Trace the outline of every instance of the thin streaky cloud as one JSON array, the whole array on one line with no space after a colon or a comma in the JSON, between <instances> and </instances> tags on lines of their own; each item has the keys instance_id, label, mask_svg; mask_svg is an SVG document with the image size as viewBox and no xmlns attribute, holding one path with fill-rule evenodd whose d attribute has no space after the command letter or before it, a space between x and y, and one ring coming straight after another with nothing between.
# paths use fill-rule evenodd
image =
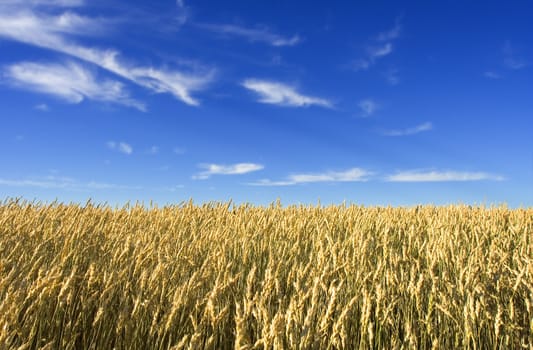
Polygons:
<instances>
[{"instance_id":1,"label":"thin streaky cloud","mask_svg":"<svg viewBox=\"0 0 533 350\"><path fill-rule=\"evenodd\" d=\"M0 6L22 6L29 7L27 6L34 7L38 6L59 7L77 7L85 5L85 0L2 0Z\"/></svg>"},{"instance_id":2,"label":"thin streaky cloud","mask_svg":"<svg viewBox=\"0 0 533 350\"><path fill-rule=\"evenodd\" d=\"M382 45L369 47L367 49L368 55L371 61L372 62L379 58L386 56L392 53L393 49L393 45L389 42Z\"/></svg>"},{"instance_id":3,"label":"thin streaky cloud","mask_svg":"<svg viewBox=\"0 0 533 350\"><path fill-rule=\"evenodd\" d=\"M30 10L0 11L0 37L19 42L63 53L91 63L97 66L156 93L168 93L188 105L197 106L200 102L192 96L192 92L203 90L214 80L215 69L204 69L187 72L164 68L157 68L126 63L119 59L120 53L113 49L102 49L80 45L75 42L72 38L89 33L102 31L101 20L77 15L72 12L66 12L60 15L39 14Z\"/></svg>"},{"instance_id":4,"label":"thin streaky cloud","mask_svg":"<svg viewBox=\"0 0 533 350\"><path fill-rule=\"evenodd\" d=\"M290 46L294 46L301 42L301 39L297 34L290 37L285 37L278 34L274 33L267 27L255 28L251 28L230 24L214 24L200 23L195 26L222 35L230 35L244 38L251 42L262 42L275 47Z\"/></svg>"},{"instance_id":5,"label":"thin streaky cloud","mask_svg":"<svg viewBox=\"0 0 533 350\"><path fill-rule=\"evenodd\" d=\"M64 64L50 64L27 62L21 62L4 68L4 76L11 85L19 88L51 95L55 96L69 103L79 103L86 99L97 101L109 102L135 108L141 111L145 111L146 109L144 104L131 98L121 82L107 79L107 80L98 79L91 70L87 69L79 64L71 62ZM47 110L47 106L43 104L35 108L42 110Z\"/></svg>"},{"instance_id":6,"label":"thin streaky cloud","mask_svg":"<svg viewBox=\"0 0 533 350\"><path fill-rule=\"evenodd\" d=\"M502 176L483 172L473 172L451 171L403 171L386 177L384 181L391 182L445 182L468 181L481 181L485 180L498 181L502 181L506 179Z\"/></svg>"},{"instance_id":7,"label":"thin streaky cloud","mask_svg":"<svg viewBox=\"0 0 533 350\"><path fill-rule=\"evenodd\" d=\"M393 51L393 45L390 43L385 43L378 46L368 46L366 49L367 54L365 58L362 58L354 60L348 65L349 69L356 71L367 70L376 63L377 60L381 58L391 54Z\"/></svg>"},{"instance_id":8,"label":"thin streaky cloud","mask_svg":"<svg viewBox=\"0 0 533 350\"><path fill-rule=\"evenodd\" d=\"M366 55L362 58L354 60L347 65L348 68L356 72L370 69L378 60L391 54L394 50L393 41L397 39L400 36L402 28L401 21L401 17L398 17L393 28L387 31L380 33L372 40L374 43L366 46Z\"/></svg>"},{"instance_id":9,"label":"thin streaky cloud","mask_svg":"<svg viewBox=\"0 0 533 350\"><path fill-rule=\"evenodd\" d=\"M241 83L243 87L255 93L259 96L259 102L267 104L271 104L290 107L305 107L314 105L329 108L333 108L333 104L329 100L322 98L304 95L298 92L295 87L278 82L266 80L252 79L248 79Z\"/></svg>"},{"instance_id":10,"label":"thin streaky cloud","mask_svg":"<svg viewBox=\"0 0 533 350\"><path fill-rule=\"evenodd\" d=\"M258 171L264 169L264 167L262 164L250 163L238 163L229 165L223 164L200 164L199 167L205 169L192 177L192 178L196 180L204 180L209 178L214 175L240 175Z\"/></svg>"},{"instance_id":11,"label":"thin streaky cloud","mask_svg":"<svg viewBox=\"0 0 533 350\"><path fill-rule=\"evenodd\" d=\"M330 171L322 173L306 173L289 175L286 179L278 181L273 181L269 179L263 179L256 182L250 183L247 185L256 186L288 186L301 184L316 183L354 182L361 182L368 181L369 176L373 174L373 173L361 168L353 168L343 171Z\"/></svg>"},{"instance_id":12,"label":"thin streaky cloud","mask_svg":"<svg viewBox=\"0 0 533 350\"><path fill-rule=\"evenodd\" d=\"M421 124L414 127L403 129L398 129L388 130L382 131L382 135L387 136L407 136L417 134L422 132L429 131L433 129L433 124L430 122L426 122Z\"/></svg>"},{"instance_id":13,"label":"thin streaky cloud","mask_svg":"<svg viewBox=\"0 0 533 350\"><path fill-rule=\"evenodd\" d=\"M185 188L185 186L181 184L177 184L179 185L165 187L157 188L156 189L156 190L166 192L172 192L170 193L181 191Z\"/></svg>"},{"instance_id":14,"label":"thin streaky cloud","mask_svg":"<svg viewBox=\"0 0 533 350\"><path fill-rule=\"evenodd\" d=\"M93 181L87 182L81 182L73 179L65 178L59 178L48 176L44 178L24 179L10 179L0 178L0 186L13 187L28 187L46 189L82 190L88 191L89 190L116 190L125 189L130 190L143 188L139 186L129 186L107 183Z\"/></svg>"}]
</instances>

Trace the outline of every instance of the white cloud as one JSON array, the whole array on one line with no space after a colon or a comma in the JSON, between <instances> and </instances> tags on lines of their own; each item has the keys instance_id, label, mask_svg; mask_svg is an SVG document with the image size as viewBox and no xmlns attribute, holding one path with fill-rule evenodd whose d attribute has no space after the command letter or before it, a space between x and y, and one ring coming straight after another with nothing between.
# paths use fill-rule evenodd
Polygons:
<instances>
[{"instance_id":1,"label":"white cloud","mask_svg":"<svg viewBox=\"0 0 533 350\"><path fill-rule=\"evenodd\" d=\"M82 182L74 179L63 177L48 176L44 177L29 179L8 179L0 178L0 186L13 187L29 187L45 189L54 189L77 190L87 191L92 190L115 190L126 189L130 190L135 189L143 189L139 186L128 186L109 183L105 183L92 181L88 182Z\"/></svg>"},{"instance_id":2,"label":"white cloud","mask_svg":"<svg viewBox=\"0 0 533 350\"><path fill-rule=\"evenodd\" d=\"M23 6L27 7L29 6L33 7L38 6L63 7L77 7L81 6L85 4L85 0L2 0L0 6Z\"/></svg>"},{"instance_id":3,"label":"white cloud","mask_svg":"<svg viewBox=\"0 0 533 350\"><path fill-rule=\"evenodd\" d=\"M49 111L49 107L48 105L43 103L44 104L39 104L34 107L35 109L46 112L47 111Z\"/></svg>"},{"instance_id":4,"label":"white cloud","mask_svg":"<svg viewBox=\"0 0 533 350\"><path fill-rule=\"evenodd\" d=\"M288 46L293 46L301 42L299 35L294 35L291 37L285 37L271 32L267 27L255 28L248 28L231 24L199 24L196 26L219 34L232 35L242 37L252 42L263 42L275 47Z\"/></svg>"},{"instance_id":5,"label":"white cloud","mask_svg":"<svg viewBox=\"0 0 533 350\"><path fill-rule=\"evenodd\" d=\"M510 69L516 70L521 69L527 66L528 64L525 59L519 56L518 55L515 48L514 48L509 40L507 40L504 45L502 50L504 55L504 66Z\"/></svg>"},{"instance_id":6,"label":"white cloud","mask_svg":"<svg viewBox=\"0 0 533 350\"><path fill-rule=\"evenodd\" d=\"M129 155L132 154L133 150L133 149L130 145L126 143L120 142L118 146L118 150L121 152Z\"/></svg>"},{"instance_id":7,"label":"white cloud","mask_svg":"<svg viewBox=\"0 0 533 350\"><path fill-rule=\"evenodd\" d=\"M314 105L330 108L334 105L328 100L322 98L307 96L303 95L296 91L294 87L281 83L272 81L253 79L247 79L241 84L246 88L258 94L260 98L259 102L263 103L294 107L304 107Z\"/></svg>"},{"instance_id":8,"label":"white cloud","mask_svg":"<svg viewBox=\"0 0 533 350\"><path fill-rule=\"evenodd\" d=\"M370 61L372 62L379 58L386 56L392 53L393 49L393 45L389 42L379 46L368 47L367 50Z\"/></svg>"},{"instance_id":9,"label":"white cloud","mask_svg":"<svg viewBox=\"0 0 533 350\"><path fill-rule=\"evenodd\" d=\"M379 109L380 106L374 100L370 99L366 99L359 102L358 107L362 110L363 114L363 116L367 117L370 116Z\"/></svg>"},{"instance_id":10,"label":"white cloud","mask_svg":"<svg viewBox=\"0 0 533 350\"><path fill-rule=\"evenodd\" d=\"M175 192L182 191L185 187L184 185L180 184L178 184L178 185L166 187L159 188L158 190L166 192Z\"/></svg>"},{"instance_id":11,"label":"white cloud","mask_svg":"<svg viewBox=\"0 0 533 350\"><path fill-rule=\"evenodd\" d=\"M387 130L383 131L382 134L386 136L404 136L413 135L421 132L428 131L433 129L433 125L429 122L425 122L417 126L405 129Z\"/></svg>"},{"instance_id":12,"label":"white cloud","mask_svg":"<svg viewBox=\"0 0 533 350\"><path fill-rule=\"evenodd\" d=\"M250 163L238 163L230 165L212 164L202 164L198 167L205 169L205 170L193 176L193 179L201 179L199 180L207 179L213 175L239 175L257 171L264 169L264 166L260 164Z\"/></svg>"},{"instance_id":13,"label":"white cloud","mask_svg":"<svg viewBox=\"0 0 533 350\"><path fill-rule=\"evenodd\" d=\"M393 47L392 43L388 42L388 43L381 44L378 46L368 46L366 49L366 57L364 58L357 59L351 62L348 66L351 70L356 71L367 70L376 63L377 60L390 54L393 52Z\"/></svg>"},{"instance_id":14,"label":"white cloud","mask_svg":"<svg viewBox=\"0 0 533 350\"><path fill-rule=\"evenodd\" d=\"M125 154L130 155L133 153L133 149L131 145L127 143L123 142L120 142L110 141L106 143L109 149L118 151Z\"/></svg>"},{"instance_id":15,"label":"white cloud","mask_svg":"<svg viewBox=\"0 0 533 350\"><path fill-rule=\"evenodd\" d=\"M499 79L503 77L499 74L495 72L491 71L487 71L483 73L486 78L493 79Z\"/></svg>"},{"instance_id":16,"label":"white cloud","mask_svg":"<svg viewBox=\"0 0 533 350\"><path fill-rule=\"evenodd\" d=\"M501 176L482 172L471 172L449 171L403 171L386 177L385 180L389 182L439 182L462 181L480 181L485 180L502 181L505 179Z\"/></svg>"},{"instance_id":17,"label":"white cloud","mask_svg":"<svg viewBox=\"0 0 533 350\"><path fill-rule=\"evenodd\" d=\"M117 81L109 80L99 80L94 76L93 72L76 63L58 64L46 64L27 62L22 62L5 68L4 73L11 84L21 88L56 96L70 103L80 103L86 98L91 100L117 103L144 111L146 107L141 103L132 99L124 89L123 84Z\"/></svg>"},{"instance_id":18,"label":"white cloud","mask_svg":"<svg viewBox=\"0 0 533 350\"><path fill-rule=\"evenodd\" d=\"M294 174L287 177L287 179L280 181L272 181L268 179L264 179L257 182L251 183L248 185L259 186L286 186L309 183L331 182L329 183L338 182L360 182L367 181L369 176L373 174L366 170L359 168L352 168L345 171L338 171L340 172L331 171L323 173L312 173Z\"/></svg>"},{"instance_id":19,"label":"white cloud","mask_svg":"<svg viewBox=\"0 0 533 350\"><path fill-rule=\"evenodd\" d=\"M402 29L401 22L401 17L398 17L394 27L387 31L378 34L374 39L374 44L366 46L366 53L365 57L354 60L347 66L354 71L368 70L372 66L380 59L391 54L393 51L394 47L392 42L399 37Z\"/></svg>"},{"instance_id":20,"label":"white cloud","mask_svg":"<svg viewBox=\"0 0 533 350\"><path fill-rule=\"evenodd\" d=\"M199 101L191 96L192 92L202 90L213 80L215 72L213 69L197 69L191 72L185 72L164 68L156 68L149 66L139 66L119 60L119 52L112 49L100 49L77 44L72 38L82 35L102 32L102 20L78 15L70 11L57 15L38 13L29 8L22 9L16 8L11 10L0 11L0 37L59 52L84 60L156 93L168 93L187 104L192 105L198 105Z\"/></svg>"}]
</instances>

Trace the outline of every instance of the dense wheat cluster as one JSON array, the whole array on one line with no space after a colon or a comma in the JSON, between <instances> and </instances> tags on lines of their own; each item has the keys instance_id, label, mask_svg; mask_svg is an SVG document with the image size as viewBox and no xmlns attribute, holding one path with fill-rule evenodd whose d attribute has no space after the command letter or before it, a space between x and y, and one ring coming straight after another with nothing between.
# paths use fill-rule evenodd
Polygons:
<instances>
[{"instance_id":1,"label":"dense wheat cluster","mask_svg":"<svg viewBox=\"0 0 533 350\"><path fill-rule=\"evenodd\" d=\"M0 349L369 349L533 348L533 209L484 208L463 206L400 208L367 208L359 206L282 206L275 204L268 207L215 203L198 206L188 203L162 208L127 207L116 209L89 203L85 206L54 204L47 205L9 200L0 205Z\"/></svg>"}]
</instances>

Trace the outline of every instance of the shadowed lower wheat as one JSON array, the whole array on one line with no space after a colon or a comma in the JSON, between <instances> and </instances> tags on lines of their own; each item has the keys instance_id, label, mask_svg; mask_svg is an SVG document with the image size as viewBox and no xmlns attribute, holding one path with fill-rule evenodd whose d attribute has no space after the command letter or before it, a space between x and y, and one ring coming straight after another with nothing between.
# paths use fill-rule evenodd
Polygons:
<instances>
[{"instance_id":1,"label":"shadowed lower wheat","mask_svg":"<svg viewBox=\"0 0 533 350\"><path fill-rule=\"evenodd\" d=\"M484 208L463 206L400 208L368 208L357 206L278 206L260 207L215 203L197 206L192 203L160 208L129 206L119 209L89 204L85 206L29 203L17 200L7 200L0 204L0 349L369 349L532 348L533 340L533 209Z\"/></svg>"}]
</instances>

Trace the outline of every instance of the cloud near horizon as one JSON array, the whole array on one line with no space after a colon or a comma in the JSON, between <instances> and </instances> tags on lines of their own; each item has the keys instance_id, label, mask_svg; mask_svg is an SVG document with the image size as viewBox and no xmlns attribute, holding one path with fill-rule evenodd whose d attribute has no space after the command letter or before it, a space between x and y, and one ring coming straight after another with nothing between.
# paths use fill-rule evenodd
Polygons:
<instances>
[{"instance_id":1,"label":"cloud near horizon","mask_svg":"<svg viewBox=\"0 0 533 350\"><path fill-rule=\"evenodd\" d=\"M31 179L10 179L0 178L0 185L10 187L31 187L45 189L58 189L82 191L103 190L137 190L144 189L140 186L128 186L109 183L105 183L92 181L88 182L81 182L72 178L51 176L50 176Z\"/></svg>"},{"instance_id":2,"label":"cloud near horizon","mask_svg":"<svg viewBox=\"0 0 533 350\"><path fill-rule=\"evenodd\" d=\"M255 92L259 97L259 102L267 104L272 104L289 107L305 107L314 105L329 108L333 108L332 102L326 99L317 97L307 96L300 93L293 87L282 83L273 81L256 79L246 79L242 84L242 86L251 91Z\"/></svg>"},{"instance_id":3,"label":"cloud near horizon","mask_svg":"<svg viewBox=\"0 0 533 350\"><path fill-rule=\"evenodd\" d=\"M418 171L415 170L411 171L402 171L386 177L384 181L391 182L441 182L464 181L480 181L484 180L499 181L505 180L505 178L499 175L496 175L483 172L472 172L450 171Z\"/></svg>"},{"instance_id":4,"label":"cloud near horizon","mask_svg":"<svg viewBox=\"0 0 533 350\"><path fill-rule=\"evenodd\" d=\"M286 186L310 183L321 183L328 182L332 183L337 182L363 182L368 180L368 176L374 174L362 168L353 168L343 171L330 171L322 173L306 173L289 175L286 180L274 181L267 179L263 179L256 182L250 183L247 185L256 186Z\"/></svg>"},{"instance_id":5,"label":"cloud near horizon","mask_svg":"<svg viewBox=\"0 0 533 350\"><path fill-rule=\"evenodd\" d=\"M209 178L214 175L240 175L261 170L265 168L262 164L250 163L238 163L236 164L227 165L221 164L200 164L199 167L205 169L204 171L200 172L192 177L192 179L197 180L204 180Z\"/></svg>"}]
</instances>

